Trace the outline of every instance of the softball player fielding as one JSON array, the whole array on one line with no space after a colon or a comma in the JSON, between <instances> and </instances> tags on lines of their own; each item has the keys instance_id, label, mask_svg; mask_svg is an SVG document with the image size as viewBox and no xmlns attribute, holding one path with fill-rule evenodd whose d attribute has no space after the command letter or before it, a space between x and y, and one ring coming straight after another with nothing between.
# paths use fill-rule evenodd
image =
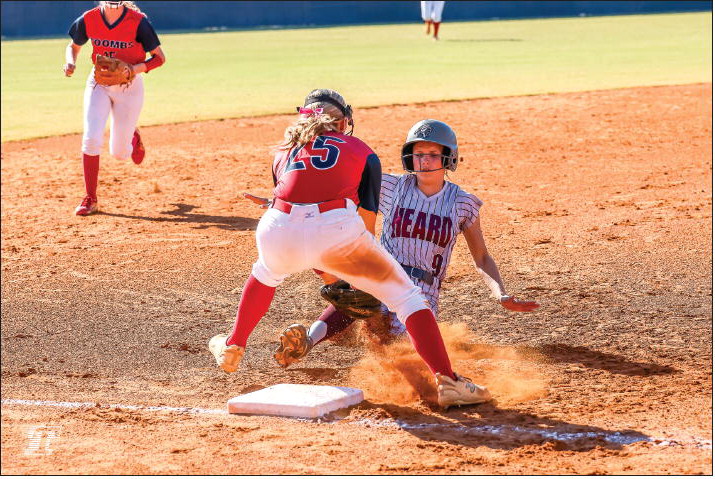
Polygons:
<instances>
[{"instance_id":1,"label":"softball player fielding","mask_svg":"<svg viewBox=\"0 0 715 479\"><path fill-rule=\"evenodd\" d=\"M438 401L443 406L479 403L490 400L491 396L487 390L454 373L433 313L428 307L420 289L413 284L399 263L379 245L357 212L357 204L374 214L378 210L381 170L379 159L365 143L345 132L352 123L352 110L339 93L328 89L312 91L306 98L295 124L286 129L284 146L276 153L273 170L275 187L272 205L260 220L256 230L258 257L243 290L234 327L230 335L219 334L210 340L209 347L218 365L226 372L235 372L244 354L248 337L270 306L276 287L289 275L312 267L342 278L386 304L404 324L413 346L435 376L438 387Z\"/></svg>"},{"instance_id":2,"label":"softball player fielding","mask_svg":"<svg viewBox=\"0 0 715 479\"><path fill-rule=\"evenodd\" d=\"M455 171L458 164L458 146L456 134L446 123L431 119L418 122L410 130L402 149L402 166L409 174L400 176L383 174L380 193L379 210L383 215L381 244L400 264L427 299L434 314L438 315L439 295L459 232L464 235L476 266L493 294L504 308L514 311L532 311L540 306L532 301L521 301L507 294L497 266L487 249L481 229L479 214L482 201L444 178L446 170ZM279 348L274 357L281 366L285 367L301 359L317 344L347 328L355 320L330 305L311 326L308 333L301 324L290 325L281 335ZM391 319L393 335L402 332Z\"/></svg>"},{"instance_id":3,"label":"softball player fielding","mask_svg":"<svg viewBox=\"0 0 715 479\"><path fill-rule=\"evenodd\" d=\"M140 135L136 127L143 103L144 93L143 80L139 73L146 73L160 66L166 61L157 35L147 18L132 1L101 1L97 7L84 13L72 24L68 33L72 39L66 48L64 72L67 77L72 76L80 50L87 41L91 41L92 47L91 59L94 64L98 54L119 59L131 65L136 76L130 84L125 86L118 85L106 86L96 84L93 70L87 79L84 96L84 122L82 146L84 176L86 196L75 210L75 215L84 216L98 212L97 189L100 154L104 139L104 131L108 117L112 113L110 136L110 153L121 160L131 157L135 164L142 163L145 153ZM145 61L147 52L152 56Z\"/></svg>"},{"instance_id":4,"label":"softball player fielding","mask_svg":"<svg viewBox=\"0 0 715 479\"><path fill-rule=\"evenodd\" d=\"M430 36L430 30L433 26L433 40L439 40L438 34L442 18L442 14L444 7L445 1L437 0L420 1L421 13L422 18L426 25L426 34Z\"/></svg>"}]
</instances>

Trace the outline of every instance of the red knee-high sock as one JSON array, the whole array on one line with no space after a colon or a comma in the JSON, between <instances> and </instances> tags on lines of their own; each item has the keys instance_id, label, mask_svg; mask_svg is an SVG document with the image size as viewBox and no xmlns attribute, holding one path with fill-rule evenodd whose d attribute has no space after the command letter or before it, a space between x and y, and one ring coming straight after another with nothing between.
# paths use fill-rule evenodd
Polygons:
<instances>
[{"instance_id":1,"label":"red knee-high sock","mask_svg":"<svg viewBox=\"0 0 715 479\"><path fill-rule=\"evenodd\" d=\"M438 326L435 318L431 310L427 309L423 309L413 313L406 319L405 324L408 333L415 349L423 360L427 365L433 374L438 372L442 374L456 379L452 370L450 361Z\"/></svg>"},{"instance_id":2,"label":"red knee-high sock","mask_svg":"<svg viewBox=\"0 0 715 479\"><path fill-rule=\"evenodd\" d=\"M440 22L433 22L434 32L434 38L438 38L438 33L440 25Z\"/></svg>"},{"instance_id":3,"label":"red knee-high sock","mask_svg":"<svg viewBox=\"0 0 715 479\"><path fill-rule=\"evenodd\" d=\"M87 195L95 199L97 198L98 170L99 172L99 155L91 155L83 154L83 160L84 178Z\"/></svg>"},{"instance_id":4,"label":"red knee-high sock","mask_svg":"<svg viewBox=\"0 0 715 479\"><path fill-rule=\"evenodd\" d=\"M430 21L425 21L426 27L427 27L426 34L429 35L430 33L430 27L432 22Z\"/></svg>"},{"instance_id":5,"label":"red knee-high sock","mask_svg":"<svg viewBox=\"0 0 715 479\"><path fill-rule=\"evenodd\" d=\"M331 303L324 311L318 319L318 321L322 321L326 323L327 329L326 335L315 344L317 344L333 336L338 333L343 331L355 321L355 319L350 317L339 311Z\"/></svg>"},{"instance_id":6,"label":"red knee-high sock","mask_svg":"<svg viewBox=\"0 0 715 479\"><path fill-rule=\"evenodd\" d=\"M268 310L272 301L275 291L275 287L266 286L251 275L246 282L244 286L233 330L225 343L229 345L235 344L245 348L249 336L255 327Z\"/></svg>"}]
</instances>

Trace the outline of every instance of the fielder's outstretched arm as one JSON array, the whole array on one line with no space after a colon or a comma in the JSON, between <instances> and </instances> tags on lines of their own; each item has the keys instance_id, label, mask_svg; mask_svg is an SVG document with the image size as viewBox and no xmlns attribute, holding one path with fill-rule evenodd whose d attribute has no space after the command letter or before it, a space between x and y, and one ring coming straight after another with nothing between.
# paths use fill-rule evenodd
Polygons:
<instances>
[{"instance_id":1,"label":"fielder's outstretched arm","mask_svg":"<svg viewBox=\"0 0 715 479\"><path fill-rule=\"evenodd\" d=\"M505 288L497 266L495 262L488 252L481 229L479 216L476 221L463 232L477 269L492 292L493 296L499 299L501 305L505 308L514 311L531 311L539 307L539 304L533 301L522 301L517 299L513 296L508 295Z\"/></svg>"}]
</instances>

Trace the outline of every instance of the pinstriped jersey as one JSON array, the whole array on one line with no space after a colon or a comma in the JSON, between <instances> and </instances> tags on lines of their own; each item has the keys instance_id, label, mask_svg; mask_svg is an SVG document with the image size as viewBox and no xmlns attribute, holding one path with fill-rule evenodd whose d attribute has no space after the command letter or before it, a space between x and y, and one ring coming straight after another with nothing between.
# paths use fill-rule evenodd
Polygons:
<instances>
[{"instance_id":1,"label":"pinstriped jersey","mask_svg":"<svg viewBox=\"0 0 715 479\"><path fill-rule=\"evenodd\" d=\"M379 210L383 215L383 225L381 239L381 244L400 264L418 268L433 274L435 278L432 286L412 278L422 289L435 315L437 314L439 291L447 269L458 234L470 226L477 220L482 201L475 196L464 191L456 184L446 181L442 190L436 194L428 197L418 189L416 175L408 174L399 176L383 173L380 194Z\"/></svg>"}]
</instances>

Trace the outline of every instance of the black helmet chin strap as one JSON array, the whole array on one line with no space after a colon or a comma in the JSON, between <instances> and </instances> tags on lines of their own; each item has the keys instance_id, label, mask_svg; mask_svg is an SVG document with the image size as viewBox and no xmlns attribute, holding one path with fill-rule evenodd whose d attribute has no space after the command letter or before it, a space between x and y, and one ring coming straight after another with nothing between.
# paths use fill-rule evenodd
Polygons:
<instances>
[{"instance_id":1,"label":"black helmet chin strap","mask_svg":"<svg viewBox=\"0 0 715 479\"><path fill-rule=\"evenodd\" d=\"M405 170L408 171L409 173L426 172L431 172L435 171L444 170L445 169L444 165L443 167L429 170Z\"/></svg>"}]
</instances>

